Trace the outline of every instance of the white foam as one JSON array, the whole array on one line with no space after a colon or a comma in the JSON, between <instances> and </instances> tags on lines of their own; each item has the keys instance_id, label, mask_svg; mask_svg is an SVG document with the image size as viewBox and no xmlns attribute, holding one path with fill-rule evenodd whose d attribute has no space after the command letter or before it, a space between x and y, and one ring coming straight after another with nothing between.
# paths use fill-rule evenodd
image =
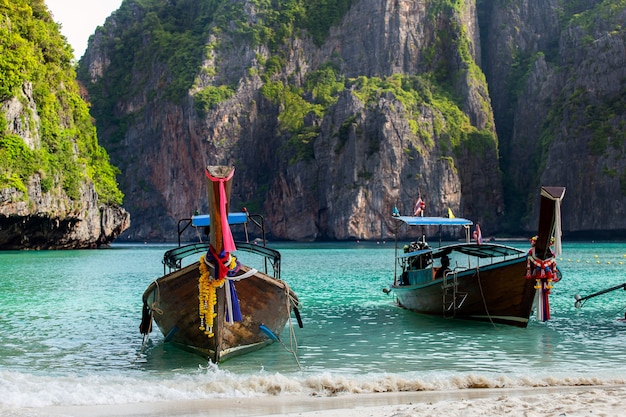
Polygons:
<instances>
[{"instance_id":1,"label":"white foam","mask_svg":"<svg viewBox=\"0 0 626 417\"><path fill-rule=\"evenodd\" d=\"M254 374L239 375L212 367L200 368L195 372L146 375L140 372L135 376L123 375L94 374L82 376L41 376L9 371L0 371L0 404L21 407L122 404L156 401L194 400L214 398L237 398L284 395L333 396L339 394L354 394L460 390L480 388L507 388L612 385L626 385L626 379L619 377L600 377L580 375L495 375L475 373L461 374L426 374L421 377L414 374L378 374L356 375L325 373L310 375L304 373L289 375L277 373L270 374L262 370Z\"/></svg>"}]
</instances>

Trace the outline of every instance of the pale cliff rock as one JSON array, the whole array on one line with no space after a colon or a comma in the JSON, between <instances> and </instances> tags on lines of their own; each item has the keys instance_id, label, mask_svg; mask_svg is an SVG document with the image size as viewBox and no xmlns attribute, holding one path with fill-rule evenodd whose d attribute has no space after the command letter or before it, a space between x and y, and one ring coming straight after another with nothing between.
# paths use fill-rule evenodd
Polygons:
<instances>
[{"instance_id":1,"label":"pale cliff rock","mask_svg":"<svg viewBox=\"0 0 626 417\"><path fill-rule=\"evenodd\" d=\"M28 185L28 197L24 198L23 193L13 188L0 190L0 246L3 250L34 249L78 249L103 247L109 244L130 225L130 214L119 206L98 204L98 198L92 184L84 184L81 188L81 199L75 202L62 194L42 193L39 177L34 175Z\"/></svg>"},{"instance_id":2,"label":"pale cliff rock","mask_svg":"<svg viewBox=\"0 0 626 417\"><path fill-rule=\"evenodd\" d=\"M29 82L24 82L22 90L21 100L17 97L12 97L0 104L0 112L4 114L9 132L21 137L30 149L35 149L39 146L40 142L39 132L40 122L36 109L32 94L32 84ZM27 113L33 116L29 119L23 116Z\"/></svg>"}]
</instances>

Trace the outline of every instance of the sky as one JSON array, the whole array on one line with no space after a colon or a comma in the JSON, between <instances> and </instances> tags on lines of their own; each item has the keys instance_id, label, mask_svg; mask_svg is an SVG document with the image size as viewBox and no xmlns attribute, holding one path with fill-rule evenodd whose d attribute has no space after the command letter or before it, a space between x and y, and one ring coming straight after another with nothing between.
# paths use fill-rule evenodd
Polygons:
<instances>
[{"instance_id":1,"label":"sky","mask_svg":"<svg viewBox=\"0 0 626 417\"><path fill-rule=\"evenodd\" d=\"M94 33L97 27L103 25L107 17L120 7L122 0L44 0L53 17L54 21L61 24L61 32L67 39L74 50L74 55L77 60L84 54L89 37Z\"/></svg>"}]
</instances>

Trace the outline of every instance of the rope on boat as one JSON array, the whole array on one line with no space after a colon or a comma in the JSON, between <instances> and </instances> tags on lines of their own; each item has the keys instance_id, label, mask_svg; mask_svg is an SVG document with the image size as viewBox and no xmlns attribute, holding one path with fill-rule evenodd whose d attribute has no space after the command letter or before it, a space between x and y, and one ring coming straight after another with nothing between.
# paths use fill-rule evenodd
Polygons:
<instances>
[{"instance_id":1,"label":"rope on boat","mask_svg":"<svg viewBox=\"0 0 626 417\"><path fill-rule=\"evenodd\" d=\"M279 341L286 351L292 354L300 370L303 370L297 356L297 341L290 313L288 317L290 346L289 347L276 335L264 326L262 325L261 330L265 332L264 327L269 332L268 336ZM281 280L284 286L286 294L287 311L290 311L292 306L297 310L297 303L289 286L286 282ZM259 271L252 267L250 270L241 275L230 277L225 277L230 281L239 281L253 276Z\"/></svg>"},{"instance_id":2,"label":"rope on boat","mask_svg":"<svg viewBox=\"0 0 626 417\"><path fill-rule=\"evenodd\" d=\"M250 270L245 273L241 275L231 277L227 277L228 280L233 281L239 281L243 279L248 278L256 274L258 271L257 269L251 268Z\"/></svg>"},{"instance_id":3,"label":"rope on boat","mask_svg":"<svg viewBox=\"0 0 626 417\"><path fill-rule=\"evenodd\" d=\"M203 243L202 236L200 232L198 227L194 227L196 234L197 237L200 243Z\"/></svg>"},{"instance_id":4,"label":"rope on boat","mask_svg":"<svg viewBox=\"0 0 626 417\"><path fill-rule=\"evenodd\" d=\"M284 349L293 355L296 362L300 370L303 370L300 364L296 353L297 349L297 342L293 328L291 317L290 313L288 317L290 332L290 347L287 347L280 337L271 331L268 327L263 324L259 326L260 330L264 333L271 339L278 342L282 345ZM287 308L289 312L292 303L296 312L297 310L296 303L291 294L287 285L285 283L285 287L287 294Z\"/></svg>"},{"instance_id":5,"label":"rope on boat","mask_svg":"<svg viewBox=\"0 0 626 417\"><path fill-rule=\"evenodd\" d=\"M156 312L157 314L162 315L163 314L163 310L158 307L158 306L160 302L160 289L159 284L157 280L154 281L154 282L156 290L155 292L156 294L154 298L152 305L151 303L150 309L152 313Z\"/></svg>"},{"instance_id":6,"label":"rope on boat","mask_svg":"<svg viewBox=\"0 0 626 417\"><path fill-rule=\"evenodd\" d=\"M476 270L476 275L478 283L481 296L487 317L488 317L490 322L494 328L497 328L494 322L493 321L491 316L489 312L485 297L483 291L480 276L480 270L478 267Z\"/></svg>"},{"instance_id":7,"label":"rope on boat","mask_svg":"<svg viewBox=\"0 0 626 417\"><path fill-rule=\"evenodd\" d=\"M162 316L163 312L158 306L160 298L160 290L159 285L157 280L154 281L156 290L154 299L152 303L149 307L150 312L149 321L149 329L143 335L142 346L140 350L135 358L131 363L133 364L143 357L147 344L149 340L149 335L151 331L152 327L152 322L155 312Z\"/></svg>"},{"instance_id":8,"label":"rope on boat","mask_svg":"<svg viewBox=\"0 0 626 417\"><path fill-rule=\"evenodd\" d=\"M283 341L279 339L280 342L285 349L287 351L292 354L297 364L299 369L302 370L301 365L297 356L297 351L298 347L297 340L291 316L289 313L288 319L289 327L289 331L290 347L287 347ZM290 311L292 306L297 309L298 302L296 301L290 288L288 284L284 280L283 282L287 297L286 296L287 311Z\"/></svg>"}]
</instances>

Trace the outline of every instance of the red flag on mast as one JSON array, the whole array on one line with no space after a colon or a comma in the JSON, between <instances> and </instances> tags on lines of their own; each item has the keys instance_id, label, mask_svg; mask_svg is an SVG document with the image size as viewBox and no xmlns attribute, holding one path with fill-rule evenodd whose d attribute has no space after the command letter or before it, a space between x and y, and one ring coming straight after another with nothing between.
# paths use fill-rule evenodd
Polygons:
<instances>
[{"instance_id":1,"label":"red flag on mast","mask_svg":"<svg viewBox=\"0 0 626 417\"><path fill-rule=\"evenodd\" d=\"M421 196L420 196L417 201L414 208L414 216L418 216L422 215L423 217L423 213L425 208L425 204L423 200L421 198Z\"/></svg>"}]
</instances>

